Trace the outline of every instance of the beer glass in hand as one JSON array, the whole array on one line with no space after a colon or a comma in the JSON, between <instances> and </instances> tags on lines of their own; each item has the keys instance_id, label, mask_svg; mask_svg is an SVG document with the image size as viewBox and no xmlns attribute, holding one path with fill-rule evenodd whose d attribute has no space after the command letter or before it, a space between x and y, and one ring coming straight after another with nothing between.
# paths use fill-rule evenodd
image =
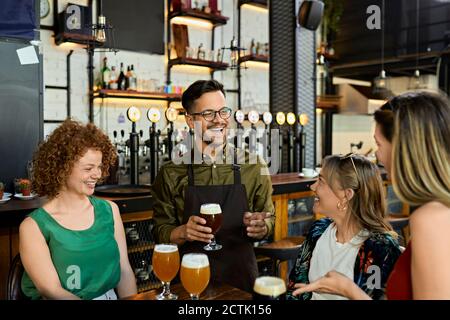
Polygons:
<instances>
[{"instance_id":1,"label":"beer glass in hand","mask_svg":"<svg viewBox=\"0 0 450 320\"><path fill-rule=\"evenodd\" d=\"M161 281L163 285L163 291L156 298L159 300L176 300L178 296L170 292L170 281L174 279L179 269L180 263L180 258L177 245L175 244L156 244L153 253L152 262L153 270L155 274Z\"/></svg>"},{"instance_id":2,"label":"beer glass in hand","mask_svg":"<svg viewBox=\"0 0 450 320\"><path fill-rule=\"evenodd\" d=\"M253 294L253 300L284 300L285 298L286 287L285 282L283 279L277 277L267 276L263 276L257 278L254 283Z\"/></svg>"},{"instance_id":3,"label":"beer glass in hand","mask_svg":"<svg viewBox=\"0 0 450 320\"><path fill-rule=\"evenodd\" d=\"M181 264L180 274L181 282L186 291L189 293L192 300L199 300L199 296L206 288L209 282L210 276L210 271L209 262L208 258L206 254L198 253L188 253L183 256Z\"/></svg>"},{"instance_id":4,"label":"beer glass in hand","mask_svg":"<svg viewBox=\"0 0 450 320\"><path fill-rule=\"evenodd\" d=\"M220 228L222 223L222 213L220 205L213 203L208 204L203 204L200 209L200 217L206 220L206 226L211 228L213 236L210 243L205 246L204 245L204 249L208 251L220 250L223 245L217 244L214 236Z\"/></svg>"}]
</instances>

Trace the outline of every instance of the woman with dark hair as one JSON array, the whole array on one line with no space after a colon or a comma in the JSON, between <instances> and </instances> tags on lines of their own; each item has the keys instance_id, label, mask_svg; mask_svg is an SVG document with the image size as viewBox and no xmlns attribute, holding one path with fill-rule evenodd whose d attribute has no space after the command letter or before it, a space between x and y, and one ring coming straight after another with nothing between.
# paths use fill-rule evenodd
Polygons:
<instances>
[{"instance_id":1,"label":"woman with dark hair","mask_svg":"<svg viewBox=\"0 0 450 320\"><path fill-rule=\"evenodd\" d=\"M387 279L400 253L397 237L391 226L385 219L386 207L385 195L382 180L377 166L363 156L350 154L346 156L329 156L324 159L323 166L318 180L311 187L316 196L313 210L328 217L314 222L303 245L295 266L290 275L288 298L306 300L310 299L315 300L331 299L336 300L347 299L339 295L315 292L311 294L306 293L296 298L295 284L312 282L322 277L333 269L342 273L348 280L353 282L367 294L374 299L380 299L384 297L384 291Z\"/></svg>"},{"instance_id":2,"label":"woman with dark hair","mask_svg":"<svg viewBox=\"0 0 450 320\"><path fill-rule=\"evenodd\" d=\"M450 299L450 232L450 160L450 104L447 98L437 94L426 92L413 92L403 94L392 99L375 112L376 127L375 139L378 146L377 157L385 166L393 183L394 190L401 201L417 208L410 217L410 227L411 239L402 255L397 262L387 284L387 299ZM323 292L341 295L351 299L365 299L370 298L367 294L339 272L333 271L313 283L297 285L296 295L307 292Z\"/></svg>"},{"instance_id":3,"label":"woman with dark hair","mask_svg":"<svg viewBox=\"0 0 450 320\"><path fill-rule=\"evenodd\" d=\"M41 208L34 211L21 223L19 231L20 241L20 254L25 270L22 280L22 290L25 295L33 299L97 299L108 300L117 299L115 288L120 298L137 293L135 278L128 259L124 230L118 207L115 203L97 198L93 196L96 183L108 175L108 170L116 160L115 150L107 136L93 124L84 125L71 120L65 120L40 146L33 159L32 185L35 192L42 196L48 196L48 202Z\"/></svg>"}]
</instances>

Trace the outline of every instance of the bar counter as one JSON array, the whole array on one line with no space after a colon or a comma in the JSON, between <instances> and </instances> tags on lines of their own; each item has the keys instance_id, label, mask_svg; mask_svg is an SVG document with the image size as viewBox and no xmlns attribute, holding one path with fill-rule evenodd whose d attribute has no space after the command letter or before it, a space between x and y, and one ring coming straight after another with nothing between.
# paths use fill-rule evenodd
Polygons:
<instances>
[{"instance_id":1,"label":"bar counter","mask_svg":"<svg viewBox=\"0 0 450 320\"><path fill-rule=\"evenodd\" d=\"M310 190L310 187L316 179L308 179L300 177L297 173L284 173L271 176L273 187L273 195L276 195ZM7 218L9 214L15 214L21 220L23 220L24 216L35 209L42 207L46 200L46 198L37 198L29 200L20 200L13 197L8 203L0 204L0 226L3 226L2 221ZM139 197L101 197L115 202L119 207L122 214L126 213L151 210L153 202L151 196L141 196Z\"/></svg>"}]
</instances>

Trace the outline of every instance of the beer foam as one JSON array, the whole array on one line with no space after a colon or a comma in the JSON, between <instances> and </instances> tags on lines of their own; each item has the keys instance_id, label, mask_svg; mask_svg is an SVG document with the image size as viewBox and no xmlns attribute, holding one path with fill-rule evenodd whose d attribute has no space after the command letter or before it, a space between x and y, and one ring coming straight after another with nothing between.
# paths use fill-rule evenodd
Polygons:
<instances>
[{"instance_id":1,"label":"beer foam","mask_svg":"<svg viewBox=\"0 0 450 320\"><path fill-rule=\"evenodd\" d=\"M268 276L258 277L255 281L253 291L261 295L267 296L276 297L286 292L286 287L285 283L282 278Z\"/></svg>"},{"instance_id":2,"label":"beer foam","mask_svg":"<svg viewBox=\"0 0 450 320\"><path fill-rule=\"evenodd\" d=\"M207 255L198 253L200 254L187 254L183 255L182 262L182 266L186 268L193 268L191 269L203 268L209 266L209 261Z\"/></svg>"},{"instance_id":3,"label":"beer foam","mask_svg":"<svg viewBox=\"0 0 450 320\"><path fill-rule=\"evenodd\" d=\"M156 244L154 248L154 251L159 252L165 253L169 253L178 251L178 247L176 245L170 244Z\"/></svg>"},{"instance_id":4,"label":"beer foam","mask_svg":"<svg viewBox=\"0 0 450 320\"><path fill-rule=\"evenodd\" d=\"M202 214L217 214L222 213L220 205L215 203L209 203L201 205L200 212Z\"/></svg>"}]
</instances>

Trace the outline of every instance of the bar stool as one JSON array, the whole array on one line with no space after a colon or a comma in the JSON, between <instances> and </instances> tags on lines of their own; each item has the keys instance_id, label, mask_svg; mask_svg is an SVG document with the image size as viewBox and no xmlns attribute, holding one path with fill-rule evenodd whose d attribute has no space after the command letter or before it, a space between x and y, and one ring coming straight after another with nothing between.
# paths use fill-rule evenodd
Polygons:
<instances>
[{"instance_id":1,"label":"bar stool","mask_svg":"<svg viewBox=\"0 0 450 320\"><path fill-rule=\"evenodd\" d=\"M263 256L267 257L271 259L272 267L272 276L280 276L280 263L287 261L295 260L298 256L302 244L306 237L300 236L295 237L288 237L284 239L276 241L256 247L254 247L254 251L257 256Z\"/></svg>"},{"instance_id":2,"label":"bar stool","mask_svg":"<svg viewBox=\"0 0 450 320\"><path fill-rule=\"evenodd\" d=\"M21 289L21 284L22 276L24 272L24 268L21 261L19 253L14 258L11 264L9 271L7 283L7 300L26 300L27 298L23 293Z\"/></svg>"}]
</instances>

